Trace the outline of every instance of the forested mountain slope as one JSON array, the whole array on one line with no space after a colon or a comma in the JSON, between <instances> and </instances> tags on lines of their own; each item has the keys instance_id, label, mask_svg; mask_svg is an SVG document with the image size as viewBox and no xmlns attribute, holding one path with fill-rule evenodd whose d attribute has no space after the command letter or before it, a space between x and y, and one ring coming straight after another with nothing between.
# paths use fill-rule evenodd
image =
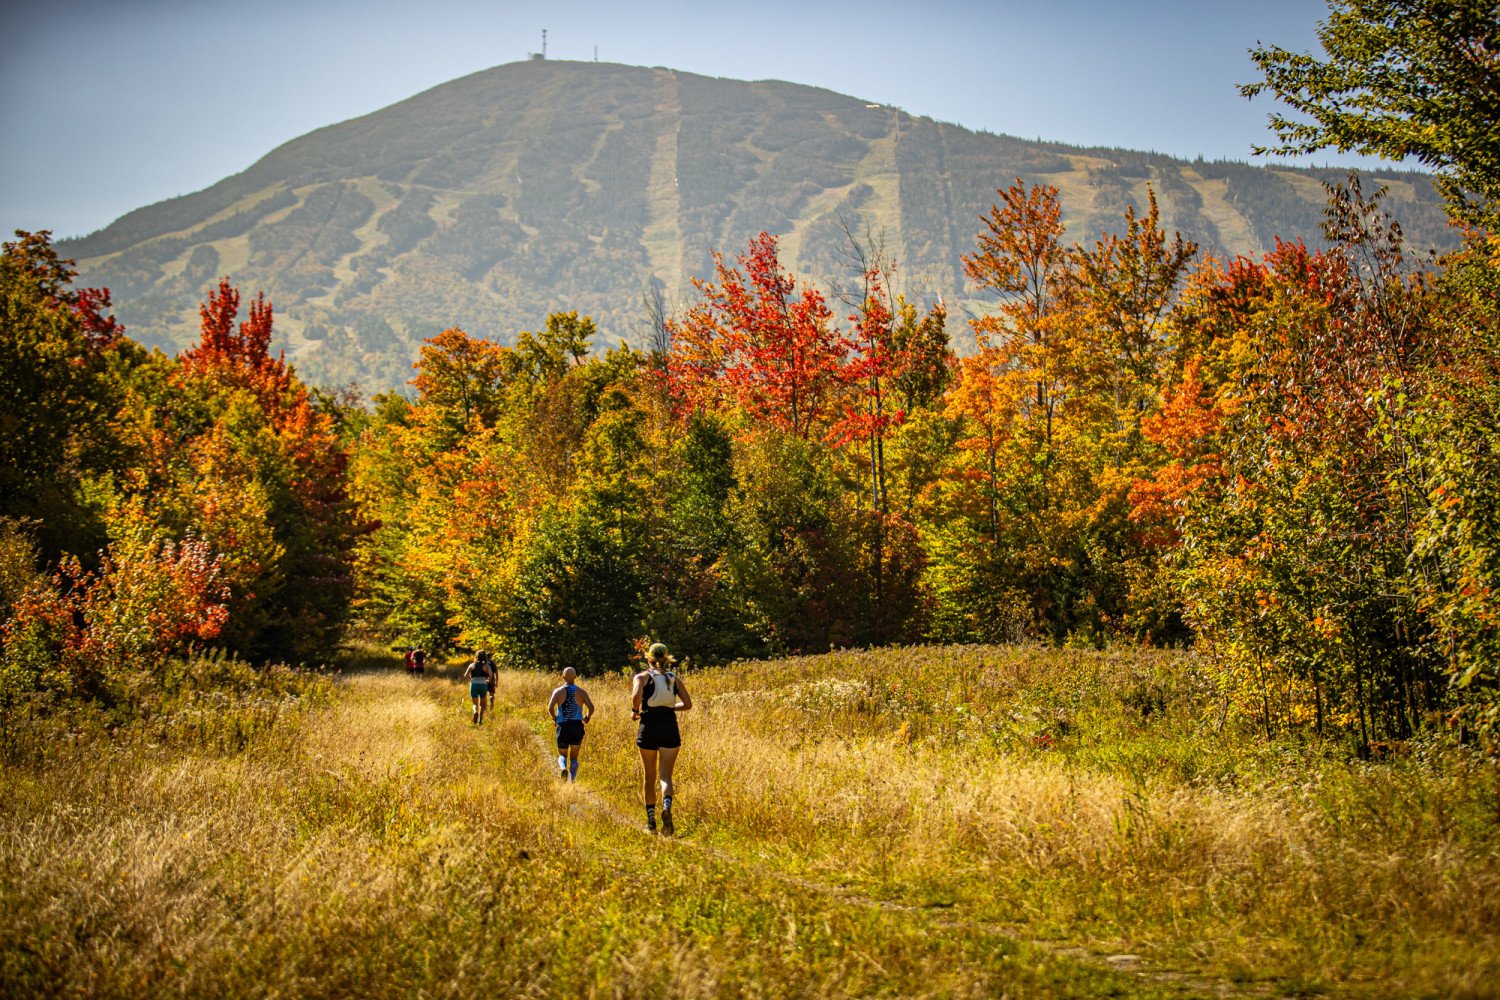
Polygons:
<instances>
[{"instance_id":1,"label":"forested mountain slope","mask_svg":"<svg viewBox=\"0 0 1500 1000\"><path fill-rule=\"evenodd\" d=\"M249 291L262 288L277 307L277 332L305 378L320 383L358 382L372 392L405 382L419 341L451 326L508 343L520 329L538 329L551 310L574 309L597 318L606 345L622 337L639 343L647 326L642 292L657 281L669 308L691 292L690 277L710 273L712 248L732 256L762 229L781 235L785 263L828 287L849 276L843 226L884 232L909 296L967 303L960 255L972 251L981 216L1016 177L1059 187L1071 237L1084 239L1117 226L1123 209L1156 189L1165 223L1218 254L1259 254L1279 237L1317 242L1326 181L1339 173L1186 161L1152 153L1079 148L976 132L820 89L786 83L725 81L659 68L537 61L505 65L448 83L366 116L316 131L279 147L245 171L202 191L134 211L99 232L59 246L80 261L82 283L111 287L121 317L135 338L176 351L196 338L198 303L221 274ZM1424 174L1394 173L1378 178L1392 188L1388 201L1418 246L1455 243L1436 195Z\"/></svg>"}]
</instances>

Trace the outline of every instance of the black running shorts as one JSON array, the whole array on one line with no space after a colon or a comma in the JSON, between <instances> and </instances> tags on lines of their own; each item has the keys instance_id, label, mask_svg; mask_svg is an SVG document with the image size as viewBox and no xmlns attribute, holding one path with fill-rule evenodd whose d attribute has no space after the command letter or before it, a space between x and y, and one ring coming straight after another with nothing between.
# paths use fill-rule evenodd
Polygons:
<instances>
[{"instance_id":1,"label":"black running shorts","mask_svg":"<svg viewBox=\"0 0 1500 1000\"><path fill-rule=\"evenodd\" d=\"M581 720L570 720L556 723L556 742L559 750L564 750L571 746L581 745L585 734L585 726Z\"/></svg>"},{"instance_id":2,"label":"black running shorts","mask_svg":"<svg viewBox=\"0 0 1500 1000\"><path fill-rule=\"evenodd\" d=\"M638 748L652 750L679 748L681 743L676 710L669 708L655 708L644 711L641 716L636 743Z\"/></svg>"}]
</instances>

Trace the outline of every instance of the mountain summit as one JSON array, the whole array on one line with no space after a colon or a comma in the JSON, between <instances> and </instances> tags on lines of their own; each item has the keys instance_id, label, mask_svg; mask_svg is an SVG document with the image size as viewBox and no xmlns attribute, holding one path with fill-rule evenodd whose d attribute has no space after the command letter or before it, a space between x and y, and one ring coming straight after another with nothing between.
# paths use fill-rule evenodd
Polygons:
<instances>
[{"instance_id":1,"label":"mountain summit","mask_svg":"<svg viewBox=\"0 0 1500 1000\"><path fill-rule=\"evenodd\" d=\"M594 316L607 340L639 340L647 324L642 293L654 285L668 306L691 293L690 277L709 274L714 248L733 258L762 229L780 235L784 262L798 274L828 286L850 278L845 229L883 233L908 296L965 302L961 254L972 252L982 216L1016 177L1059 187L1071 238L1088 239L1118 227L1127 204L1144 205L1148 185L1156 190L1165 224L1220 254L1259 254L1279 237L1317 241L1326 181L1342 172L1185 161L1152 153L1080 148L976 132L818 88L773 81L745 82L613 64L527 61L469 75L363 117L315 131L281 146L247 169L204 190L137 210L92 235L63 244L87 284L108 286L134 338L174 350L196 338L198 303L222 273L248 293L263 289L276 306L278 334L305 378L322 383L359 382L372 392L405 383L420 340L451 326L508 343L519 330L540 328L550 310L575 310ZM1449 245L1440 201L1424 174L1377 174L1409 236L1420 245Z\"/></svg>"}]
</instances>

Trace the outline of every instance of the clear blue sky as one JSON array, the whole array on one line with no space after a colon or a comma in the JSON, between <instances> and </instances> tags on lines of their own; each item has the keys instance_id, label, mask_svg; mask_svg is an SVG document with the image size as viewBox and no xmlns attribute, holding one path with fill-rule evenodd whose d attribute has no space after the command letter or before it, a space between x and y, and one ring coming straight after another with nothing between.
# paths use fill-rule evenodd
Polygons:
<instances>
[{"instance_id":1,"label":"clear blue sky","mask_svg":"<svg viewBox=\"0 0 1500 1000\"><path fill-rule=\"evenodd\" d=\"M626 63L742 79L779 79L820 86L974 129L1078 144L1150 149L1185 157L1249 159L1252 144L1267 141L1268 97L1249 103L1234 88L1255 76L1246 51L1258 41L1313 51L1316 23L1328 14L1323 0L1028 0L867 0L863 3L773 0L746 3L489 0L0 0L0 231L49 228L62 237L97 230L130 209L202 188L245 168L277 145L316 128L367 113L467 73L528 57L547 28L550 57Z\"/></svg>"}]
</instances>

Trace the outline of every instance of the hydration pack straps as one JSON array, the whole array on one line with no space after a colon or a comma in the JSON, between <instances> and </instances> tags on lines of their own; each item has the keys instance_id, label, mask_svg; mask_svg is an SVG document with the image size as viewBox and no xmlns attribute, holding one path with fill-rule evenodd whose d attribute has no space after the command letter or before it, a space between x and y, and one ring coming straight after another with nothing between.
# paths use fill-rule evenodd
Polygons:
<instances>
[{"instance_id":1,"label":"hydration pack straps","mask_svg":"<svg viewBox=\"0 0 1500 1000\"><path fill-rule=\"evenodd\" d=\"M642 712L652 707L661 708L670 708L675 706L675 675L668 671L663 671L659 673L648 671L648 689L644 684L642 691ZM667 690L673 694L672 702L666 705L652 705L651 701L656 693L658 680L664 680L667 686Z\"/></svg>"}]
</instances>

